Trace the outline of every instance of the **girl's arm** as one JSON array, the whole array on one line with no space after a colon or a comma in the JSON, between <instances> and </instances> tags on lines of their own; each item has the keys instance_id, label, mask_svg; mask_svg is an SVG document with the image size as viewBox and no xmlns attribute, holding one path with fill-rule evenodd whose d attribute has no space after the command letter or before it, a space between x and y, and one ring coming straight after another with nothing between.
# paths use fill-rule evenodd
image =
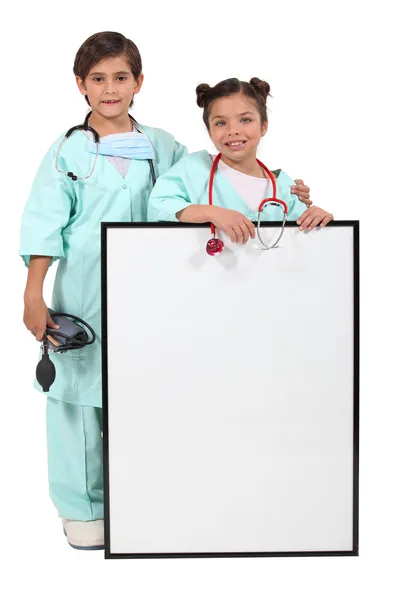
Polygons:
<instances>
[{"instance_id":1,"label":"girl's arm","mask_svg":"<svg viewBox=\"0 0 400 600\"><path fill-rule=\"evenodd\" d=\"M147 218L148 222L167 221L194 223L206 223L210 222L229 235L232 242L239 242L246 243L250 236L253 240L255 236L254 225L244 215L238 212L214 206L195 204L191 204L190 195L182 175L185 166L181 161L158 179L149 198Z\"/></svg>"},{"instance_id":2,"label":"girl's arm","mask_svg":"<svg viewBox=\"0 0 400 600\"><path fill-rule=\"evenodd\" d=\"M241 213L237 211L214 206L204 205L195 205L193 204L175 214L179 221L189 223L213 223L219 229L228 235L233 243L237 242L245 244L249 238L255 239L255 228L252 222Z\"/></svg>"},{"instance_id":3,"label":"girl's arm","mask_svg":"<svg viewBox=\"0 0 400 600\"><path fill-rule=\"evenodd\" d=\"M193 223L206 223L210 222L223 231L229 236L232 242L246 243L250 237L254 240L255 234L254 224L241 213L236 211L213 206L191 203L191 196L186 184L189 179L187 172L187 164L184 158L158 179L149 198L147 218L148 222L167 221Z\"/></svg>"}]
</instances>

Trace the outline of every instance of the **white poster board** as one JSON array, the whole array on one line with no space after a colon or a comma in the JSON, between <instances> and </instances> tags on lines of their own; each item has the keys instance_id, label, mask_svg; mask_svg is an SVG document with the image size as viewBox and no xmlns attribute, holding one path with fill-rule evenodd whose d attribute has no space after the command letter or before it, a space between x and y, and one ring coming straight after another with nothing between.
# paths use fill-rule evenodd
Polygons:
<instances>
[{"instance_id":1,"label":"white poster board","mask_svg":"<svg viewBox=\"0 0 400 600\"><path fill-rule=\"evenodd\" d=\"M358 435L359 369L358 222L341 221L306 234L290 223L278 248L262 252L257 241L235 246L223 237L226 247L219 257L208 257L204 246L210 235L209 227L177 224L102 224L103 380L106 557L358 555ZM275 231L273 224L262 226L266 237Z\"/></svg>"}]
</instances>

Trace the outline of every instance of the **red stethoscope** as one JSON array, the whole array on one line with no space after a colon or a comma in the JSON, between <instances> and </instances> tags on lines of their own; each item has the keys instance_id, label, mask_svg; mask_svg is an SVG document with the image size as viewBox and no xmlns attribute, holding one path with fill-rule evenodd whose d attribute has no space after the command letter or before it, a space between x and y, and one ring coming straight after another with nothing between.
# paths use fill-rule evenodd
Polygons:
<instances>
[{"instance_id":1,"label":"red stethoscope","mask_svg":"<svg viewBox=\"0 0 400 600\"><path fill-rule=\"evenodd\" d=\"M272 184L273 189L273 193L272 197L262 200L258 209L258 215L257 232L258 238L264 249L271 249L277 246L283 234L288 212L287 206L285 202L276 198L276 184L274 176L260 160L256 159L258 163L267 174ZM282 227L278 237L273 244L267 245L261 237L260 228L261 215L264 208L266 205L276 206L281 208L283 212L283 216ZM211 232L213 237L207 242L206 249L207 252L211 257L221 253L224 248L224 242L216 237L216 230L215 225L211 222ZM213 206L212 194L213 196L213 183L216 170L221 157L221 152L214 159L211 171L209 185L209 205Z\"/></svg>"}]
</instances>

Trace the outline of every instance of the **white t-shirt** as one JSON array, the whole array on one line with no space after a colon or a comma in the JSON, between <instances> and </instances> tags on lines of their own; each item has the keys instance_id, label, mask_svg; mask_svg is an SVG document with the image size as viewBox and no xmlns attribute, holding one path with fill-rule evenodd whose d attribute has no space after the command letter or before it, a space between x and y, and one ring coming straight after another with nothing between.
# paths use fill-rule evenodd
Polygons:
<instances>
[{"instance_id":1,"label":"white t-shirt","mask_svg":"<svg viewBox=\"0 0 400 600\"><path fill-rule=\"evenodd\" d=\"M272 186L267 174L265 179L247 175L227 165L221 160L218 162L218 170L228 179L239 195L247 204L252 211L257 211L262 200L272 196ZM212 156L213 160L216 156Z\"/></svg>"}]
</instances>

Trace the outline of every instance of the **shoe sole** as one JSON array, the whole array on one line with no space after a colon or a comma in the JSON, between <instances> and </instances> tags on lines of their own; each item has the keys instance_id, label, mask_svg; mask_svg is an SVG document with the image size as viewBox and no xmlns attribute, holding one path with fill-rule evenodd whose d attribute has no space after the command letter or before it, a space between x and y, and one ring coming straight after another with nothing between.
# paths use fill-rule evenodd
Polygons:
<instances>
[{"instance_id":1,"label":"shoe sole","mask_svg":"<svg viewBox=\"0 0 400 600\"><path fill-rule=\"evenodd\" d=\"M68 544L73 548L79 550L104 550L105 548L105 546L103 545L89 546L80 546L72 544L68 539L67 534L65 528L63 528L64 534L67 538Z\"/></svg>"}]
</instances>

